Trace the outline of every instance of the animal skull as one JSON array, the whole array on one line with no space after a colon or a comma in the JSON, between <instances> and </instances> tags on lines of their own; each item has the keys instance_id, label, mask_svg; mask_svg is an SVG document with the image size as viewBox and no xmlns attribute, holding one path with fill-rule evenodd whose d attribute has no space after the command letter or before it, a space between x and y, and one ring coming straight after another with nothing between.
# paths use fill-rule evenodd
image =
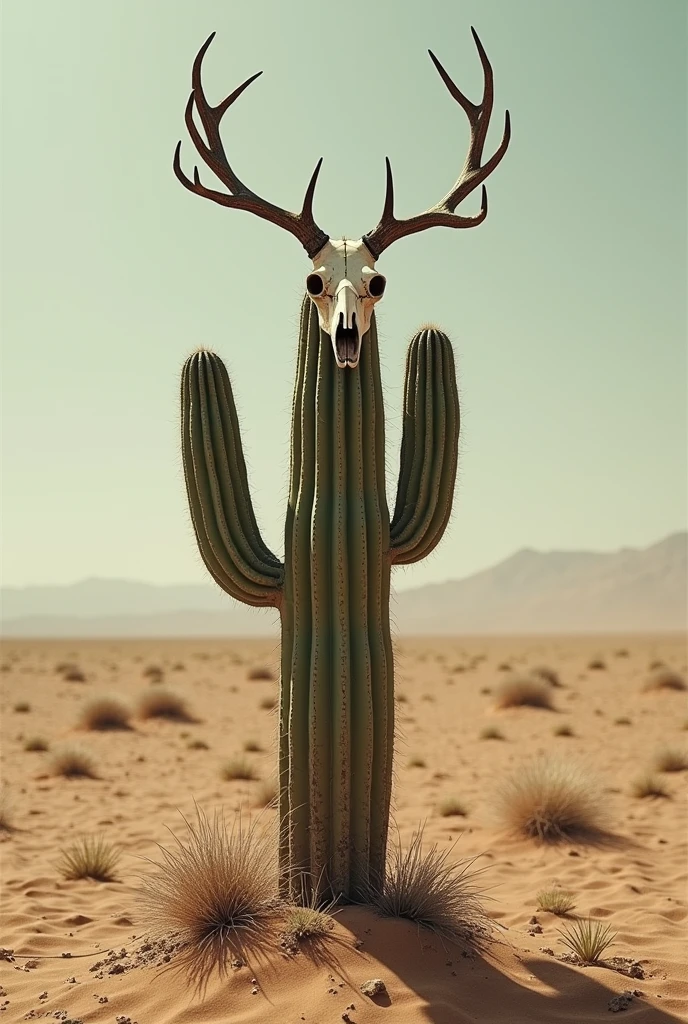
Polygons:
<instances>
[{"instance_id":1,"label":"animal skull","mask_svg":"<svg viewBox=\"0 0 688 1024\"><path fill-rule=\"evenodd\" d=\"M354 241L342 239L335 241L329 240L313 259L313 270L306 279L307 292L317 308L321 329L331 336L337 366L354 368L358 365L362 338L369 328L373 308L385 292L386 278L375 270L375 259L362 240Z\"/></svg>"}]
</instances>

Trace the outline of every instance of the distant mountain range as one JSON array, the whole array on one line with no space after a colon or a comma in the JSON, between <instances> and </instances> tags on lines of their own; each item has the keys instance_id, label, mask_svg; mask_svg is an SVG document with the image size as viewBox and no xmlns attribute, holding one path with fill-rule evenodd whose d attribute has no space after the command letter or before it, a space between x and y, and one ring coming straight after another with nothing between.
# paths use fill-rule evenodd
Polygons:
<instances>
[{"instance_id":1,"label":"distant mountain range","mask_svg":"<svg viewBox=\"0 0 688 1024\"><path fill-rule=\"evenodd\" d=\"M612 553L519 551L501 563L463 579L422 586L397 593L392 603L395 628L400 634L563 633L666 631L685 630L688 618L688 533L681 531L645 549L626 548ZM0 591L0 626L5 637L190 636L249 636L272 635L278 631L278 615L273 611L253 609L237 603L211 584L161 586L125 580L89 579L69 586L4 588Z\"/></svg>"}]
</instances>

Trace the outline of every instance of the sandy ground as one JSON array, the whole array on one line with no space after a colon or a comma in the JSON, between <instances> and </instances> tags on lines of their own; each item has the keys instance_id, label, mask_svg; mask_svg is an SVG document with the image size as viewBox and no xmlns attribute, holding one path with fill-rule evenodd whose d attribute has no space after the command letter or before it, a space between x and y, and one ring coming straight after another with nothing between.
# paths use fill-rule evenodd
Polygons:
<instances>
[{"instance_id":1,"label":"sandy ground","mask_svg":"<svg viewBox=\"0 0 688 1024\"><path fill-rule=\"evenodd\" d=\"M460 838L452 857L482 856L496 938L485 956L471 957L408 922L378 918L366 908L344 908L324 946L289 957L278 947L195 992L181 973L160 973L162 954L150 964L140 950L146 936L134 902L139 875L151 869L140 857L156 857L156 843L171 844L167 826L182 835L180 812L192 817L194 799L205 811L250 807L257 782L222 781L219 766L249 738L257 740L264 752L247 754L263 778L274 776L276 713L259 707L264 698L276 695L278 682L248 680L251 666L277 667L277 648L273 641L7 641L2 652L2 773L14 828L1 834L3 900L0 942L15 958L0 960L0 1021L46 1020L143 1024L301 1024L388 1022L589 1022L609 1019L608 1001L623 990L638 991L622 1019L650 1023L688 1020L686 771L662 775L669 799L637 799L629 786L663 744L686 750L686 693L642 693L650 662L660 660L685 674L686 648L681 637L599 638L401 639L398 643L395 817L404 840L425 820L427 840L443 847ZM495 815L494 789L540 753L555 754L590 768L606 802L608 827L617 839L606 845L544 846L507 835ZM165 682L187 696L197 724L149 720L126 732L81 732L75 727L81 704L97 694L114 692L132 704L151 685L143 670L152 663L164 668ZM575 914L611 923L618 936L609 953L640 964L641 978L631 978L606 967L577 967L559 960L561 919L536 910L536 892L557 883L576 893ZM118 882L65 881L56 868L60 848L89 833L101 835L123 846ZM505 662L515 671L543 663L559 671L563 686L553 691L557 710L494 710L494 689L507 673ZM24 751L24 741L39 734L53 745L76 738L95 755L99 779L67 779L46 774L49 753ZM437 801L453 794L466 803L465 818L441 818ZM87 681L67 682L54 670L57 662L78 661ZM383 978L389 995L374 1002L359 992L362 981ZM480 731L496 724L504 740L481 740ZM570 725L574 736L555 736L561 724ZM603 658L605 669L589 669L593 657ZM208 749L189 747L202 739Z\"/></svg>"}]
</instances>

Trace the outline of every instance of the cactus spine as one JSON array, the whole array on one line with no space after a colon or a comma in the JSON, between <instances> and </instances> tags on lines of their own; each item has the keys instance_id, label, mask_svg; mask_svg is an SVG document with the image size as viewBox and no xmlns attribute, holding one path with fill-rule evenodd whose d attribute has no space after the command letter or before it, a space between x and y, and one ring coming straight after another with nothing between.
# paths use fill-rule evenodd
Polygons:
<instances>
[{"instance_id":1,"label":"cactus spine","mask_svg":"<svg viewBox=\"0 0 688 1024\"><path fill-rule=\"evenodd\" d=\"M315 307L306 296L302 308L293 410L290 488L285 529L284 565L261 540L251 501L231 385L224 365L215 354L199 350L186 361L182 376L182 452L190 508L200 552L214 580L233 597L253 605L272 605L281 611L282 636L279 753L280 868L283 886L301 893L301 877L343 899L354 898L383 876L391 794L394 726L393 658L389 618L391 566L415 562L430 552L442 537L451 511L457 461L459 411L452 346L437 328L422 329L412 340L407 354L400 473L394 514L390 523L385 490L384 414L375 319L363 340L358 368L338 369L329 336L321 332Z\"/></svg>"}]
</instances>

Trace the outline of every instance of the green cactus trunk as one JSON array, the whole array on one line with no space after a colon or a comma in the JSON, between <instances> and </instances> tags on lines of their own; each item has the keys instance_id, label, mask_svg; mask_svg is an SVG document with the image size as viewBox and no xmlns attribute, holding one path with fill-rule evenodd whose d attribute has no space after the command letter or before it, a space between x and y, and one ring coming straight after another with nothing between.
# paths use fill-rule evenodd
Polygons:
<instances>
[{"instance_id":1,"label":"green cactus trunk","mask_svg":"<svg viewBox=\"0 0 688 1024\"><path fill-rule=\"evenodd\" d=\"M429 326L415 334L407 353L400 469L394 514L390 523L386 499L384 417L375 319L363 339L358 368L337 368L330 337L320 330L316 308L306 297L302 309L293 411L291 477L285 532L284 565L263 543L254 514L231 384L224 363L213 353L202 349L188 358L182 373L182 455L191 515L201 555L214 580L231 596L250 605L278 607L283 625L279 740L280 872L282 889L298 898L316 895L356 899L383 879L391 794L394 723L393 660L389 618L390 574L393 564L410 564L426 556L442 538L451 510L457 463L459 408L451 343L443 332Z\"/></svg>"},{"instance_id":2,"label":"green cactus trunk","mask_svg":"<svg viewBox=\"0 0 688 1024\"><path fill-rule=\"evenodd\" d=\"M391 792L394 724L393 659L389 619L390 573L390 529L385 487L384 412L375 321L363 339L358 368L342 370L336 366L330 337L320 330L316 307L306 298L302 312L292 426L291 484L285 534L285 581L282 607L282 682L280 724L280 817L290 827L282 842L281 863L283 879L304 870L312 882L346 898L355 896L383 872Z\"/></svg>"}]
</instances>

